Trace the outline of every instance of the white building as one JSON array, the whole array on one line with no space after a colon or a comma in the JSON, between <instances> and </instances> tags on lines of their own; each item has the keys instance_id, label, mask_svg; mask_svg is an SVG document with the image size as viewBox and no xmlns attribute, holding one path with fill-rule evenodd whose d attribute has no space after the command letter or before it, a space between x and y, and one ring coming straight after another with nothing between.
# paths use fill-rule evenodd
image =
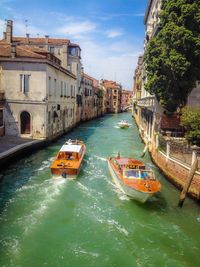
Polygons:
<instances>
[{"instance_id":1,"label":"white building","mask_svg":"<svg viewBox=\"0 0 200 267\"><path fill-rule=\"evenodd\" d=\"M44 138L51 139L56 136L61 134L71 128L75 123L75 99L76 77L69 71L61 66L61 61L52 54L42 49L14 44L2 41L0 43L0 64L2 68L1 87L5 93L5 97L6 101L4 114L5 118L5 131L6 135L21 135L33 138Z\"/></svg>"}]
</instances>

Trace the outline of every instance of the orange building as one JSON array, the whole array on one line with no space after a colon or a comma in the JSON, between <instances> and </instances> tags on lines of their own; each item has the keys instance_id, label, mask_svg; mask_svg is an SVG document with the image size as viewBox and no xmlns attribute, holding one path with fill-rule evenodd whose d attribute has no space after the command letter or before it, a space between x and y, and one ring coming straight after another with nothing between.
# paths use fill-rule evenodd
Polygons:
<instances>
[{"instance_id":1,"label":"orange building","mask_svg":"<svg viewBox=\"0 0 200 267\"><path fill-rule=\"evenodd\" d=\"M132 104L132 100L133 92L128 90L122 90L121 106L122 111L125 111L130 108Z\"/></svg>"},{"instance_id":2,"label":"orange building","mask_svg":"<svg viewBox=\"0 0 200 267\"><path fill-rule=\"evenodd\" d=\"M114 81L106 80L102 80L101 83L101 85L106 92L106 112L109 113L117 113L121 112L121 102L122 90L122 86Z\"/></svg>"}]
</instances>

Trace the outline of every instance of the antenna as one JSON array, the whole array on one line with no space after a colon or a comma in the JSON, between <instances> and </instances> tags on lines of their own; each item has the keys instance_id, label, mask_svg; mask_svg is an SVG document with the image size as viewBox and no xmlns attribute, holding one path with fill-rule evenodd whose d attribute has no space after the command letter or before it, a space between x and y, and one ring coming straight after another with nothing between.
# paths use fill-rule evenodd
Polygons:
<instances>
[{"instance_id":1,"label":"antenna","mask_svg":"<svg viewBox=\"0 0 200 267\"><path fill-rule=\"evenodd\" d=\"M28 33L27 29L28 31L28 20L26 18L25 23L26 35Z\"/></svg>"}]
</instances>

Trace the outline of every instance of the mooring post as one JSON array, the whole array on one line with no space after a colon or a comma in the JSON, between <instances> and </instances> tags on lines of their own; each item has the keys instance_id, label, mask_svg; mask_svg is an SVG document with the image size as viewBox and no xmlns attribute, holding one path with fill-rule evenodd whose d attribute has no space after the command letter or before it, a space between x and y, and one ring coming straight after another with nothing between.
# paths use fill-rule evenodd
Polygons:
<instances>
[{"instance_id":1,"label":"mooring post","mask_svg":"<svg viewBox=\"0 0 200 267\"><path fill-rule=\"evenodd\" d=\"M197 155L195 159L193 157L193 163L192 163L188 178L185 185L182 190L181 194L180 194L178 206L181 207L183 206L184 201L186 197L186 195L188 191L194 175L198 165L198 162Z\"/></svg>"},{"instance_id":2,"label":"mooring post","mask_svg":"<svg viewBox=\"0 0 200 267\"><path fill-rule=\"evenodd\" d=\"M145 156L146 152L148 149L149 145L149 141L147 141L147 142L144 149L142 154L141 157L143 158Z\"/></svg>"}]
</instances>

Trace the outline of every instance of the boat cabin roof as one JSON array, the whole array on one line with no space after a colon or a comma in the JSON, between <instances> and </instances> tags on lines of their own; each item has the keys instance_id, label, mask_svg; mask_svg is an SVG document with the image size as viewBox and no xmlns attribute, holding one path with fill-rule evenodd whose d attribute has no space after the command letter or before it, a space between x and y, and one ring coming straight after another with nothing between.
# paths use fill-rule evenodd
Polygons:
<instances>
[{"instance_id":1,"label":"boat cabin roof","mask_svg":"<svg viewBox=\"0 0 200 267\"><path fill-rule=\"evenodd\" d=\"M138 160L130 158L115 158L116 161L120 166L125 165L141 166L145 166L146 165L142 162Z\"/></svg>"},{"instance_id":2,"label":"boat cabin roof","mask_svg":"<svg viewBox=\"0 0 200 267\"><path fill-rule=\"evenodd\" d=\"M74 152L79 153L81 150L82 146L80 145L63 145L60 150L59 152Z\"/></svg>"}]
</instances>

